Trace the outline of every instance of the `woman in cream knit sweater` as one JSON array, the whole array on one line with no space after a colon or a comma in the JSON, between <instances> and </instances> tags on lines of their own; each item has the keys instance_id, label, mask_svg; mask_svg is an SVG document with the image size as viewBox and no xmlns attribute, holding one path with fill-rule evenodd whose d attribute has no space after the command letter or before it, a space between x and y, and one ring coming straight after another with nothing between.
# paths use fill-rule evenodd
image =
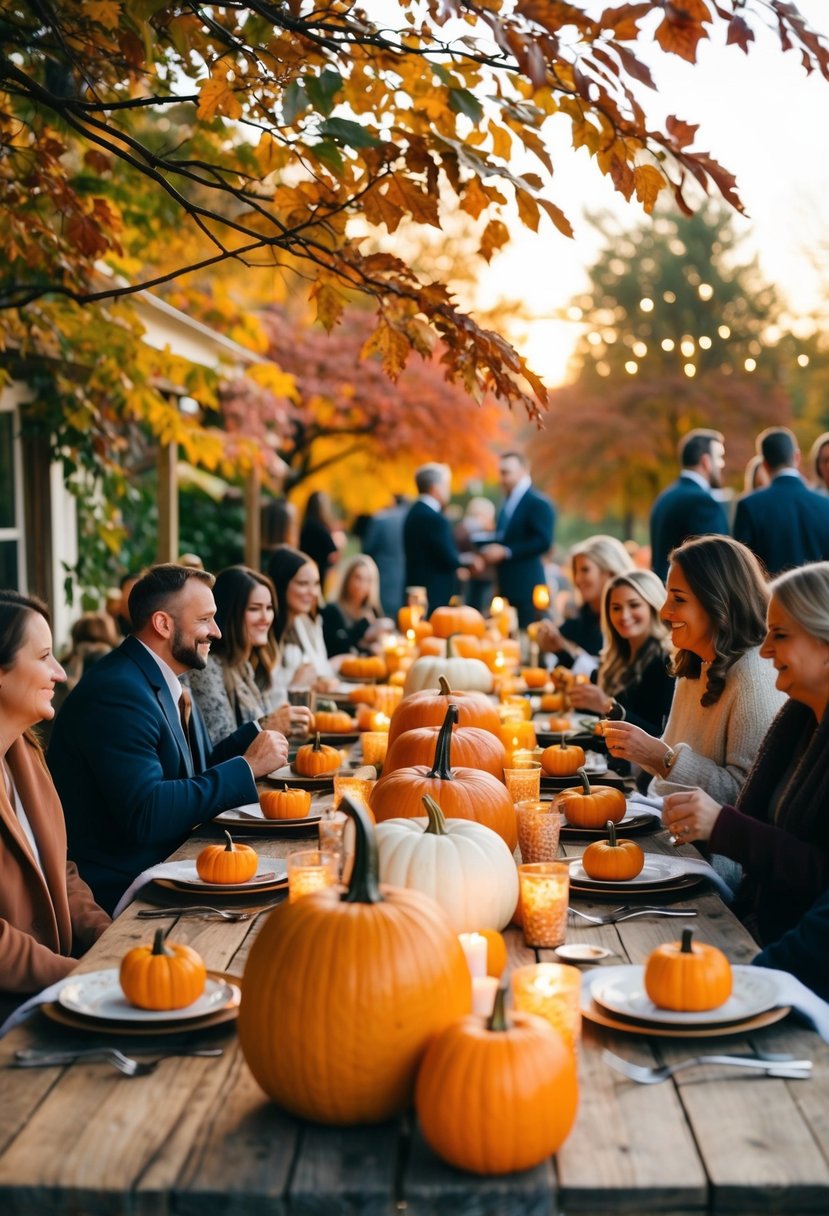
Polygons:
<instances>
[{"instance_id":1,"label":"woman in cream knit sweater","mask_svg":"<svg viewBox=\"0 0 829 1216\"><path fill-rule=\"evenodd\" d=\"M775 672L771 664L760 656L759 647L765 635L765 615L769 591L757 560L746 547L726 536L707 536L688 541L673 552L667 582L668 595L662 618L669 624L676 653L674 665L677 682L671 711L661 739L655 739L627 722L607 723L606 738L611 755L631 761L653 776L649 791L665 795L674 783L700 787L720 802L733 802L742 787L767 730L785 698L775 687Z\"/></svg>"}]
</instances>

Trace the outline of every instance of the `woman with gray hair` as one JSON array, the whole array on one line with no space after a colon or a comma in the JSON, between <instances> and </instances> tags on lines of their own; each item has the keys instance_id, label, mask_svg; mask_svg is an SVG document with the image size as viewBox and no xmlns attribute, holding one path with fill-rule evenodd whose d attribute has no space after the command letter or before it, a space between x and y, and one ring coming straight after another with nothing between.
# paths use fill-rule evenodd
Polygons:
<instances>
[{"instance_id":1,"label":"woman with gray hair","mask_svg":"<svg viewBox=\"0 0 829 1216\"><path fill-rule=\"evenodd\" d=\"M721 805L701 790L670 794L665 800L663 819L672 832L686 840L705 840L711 849L742 864L745 876L738 897L738 909L762 944L772 943L794 926L829 885L829 610L829 562L819 562L788 571L772 582L768 613L768 629L760 653L772 662L777 673L776 688L789 696L767 732L736 805Z\"/></svg>"},{"instance_id":2,"label":"woman with gray hair","mask_svg":"<svg viewBox=\"0 0 829 1216\"><path fill-rule=\"evenodd\" d=\"M559 627L552 621L542 621L537 632L537 641L542 651L554 653L559 665L571 668L576 672L589 674L596 668L603 643L600 612L603 592L609 580L615 576L633 569L633 562L625 546L614 537L599 534L591 537L573 547L570 556L574 582L582 602L576 616L566 621Z\"/></svg>"}]
</instances>

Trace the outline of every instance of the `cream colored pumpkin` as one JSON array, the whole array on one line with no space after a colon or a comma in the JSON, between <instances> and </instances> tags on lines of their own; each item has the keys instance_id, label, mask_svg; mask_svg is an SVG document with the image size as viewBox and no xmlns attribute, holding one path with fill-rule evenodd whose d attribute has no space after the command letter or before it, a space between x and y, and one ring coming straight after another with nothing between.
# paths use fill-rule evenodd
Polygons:
<instances>
[{"instance_id":1,"label":"cream colored pumpkin","mask_svg":"<svg viewBox=\"0 0 829 1216\"><path fill-rule=\"evenodd\" d=\"M488 667L480 659L466 658L421 657L414 662L407 674L404 686L404 695L437 687L441 676L445 676L450 686L457 690L473 690L488 693L493 689L493 676Z\"/></svg>"},{"instance_id":2,"label":"cream colored pumpkin","mask_svg":"<svg viewBox=\"0 0 829 1216\"><path fill-rule=\"evenodd\" d=\"M469 932L484 929L502 929L508 924L514 912L518 896L517 867L509 849L499 835L483 825L466 819L445 819L436 802L427 795L423 800L428 817L390 819L377 825L376 832L381 883L417 890L430 896L442 908L455 932Z\"/></svg>"}]
</instances>

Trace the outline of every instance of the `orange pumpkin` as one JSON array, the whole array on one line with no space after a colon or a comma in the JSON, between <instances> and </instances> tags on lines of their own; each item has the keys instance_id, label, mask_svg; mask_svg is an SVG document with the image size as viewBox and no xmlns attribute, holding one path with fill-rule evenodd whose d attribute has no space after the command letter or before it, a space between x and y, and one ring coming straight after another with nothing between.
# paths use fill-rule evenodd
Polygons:
<instances>
[{"instance_id":1,"label":"orange pumpkin","mask_svg":"<svg viewBox=\"0 0 829 1216\"><path fill-rule=\"evenodd\" d=\"M487 940L487 976L500 979L506 969L508 961L507 947L503 936L499 931L492 929L476 929L478 933Z\"/></svg>"},{"instance_id":2,"label":"orange pumpkin","mask_svg":"<svg viewBox=\"0 0 829 1216\"><path fill-rule=\"evenodd\" d=\"M541 759L542 768L549 776L573 776L585 763L585 752L580 746L566 743L563 736L559 744L549 746L542 752Z\"/></svg>"},{"instance_id":3,"label":"orange pumpkin","mask_svg":"<svg viewBox=\"0 0 829 1216\"><path fill-rule=\"evenodd\" d=\"M573 826L595 828L603 826L609 819L617 824L624 816L626 811L626 800L623 792L615 787L598 785L591 786L587 775L582 768L578 773L582 786L564 790L557 796L554 806L563 812L568 822Z\"/></svg>"},{"instance_id":4,"label":"orange pumpkin","mask_svg":"<svg viewBox=\"0 0 829 1216\"><path fill-rule=\"evenodd\" d=\"M340 666L340 673L344 678L364 680L385 678L387 671L386 661L379 655L371 656L345 656L342 660Z\"/></svg>"},{"instance_id":5,"label":"orange pumpkin","mask_svg":"<svg viewBox=\"0 0 829 1216\"><path fill-rule=\"evenodd\" d=\"M419 817L422 813L422 797L428 793L440 805L446 818L466 818L482 823L498 833L512 851L517 845L517 828L514 806L504 784L489 773L473 768L452 768L450 752L453 725L457 721L458 707L453 704L448 707L443 725L438 733L433 766L419 765L402 768L390 773L385 772L372 791L371 807L378 822L397 817Z\"/></svg>"},{"instance_id":6,"label":"orange pumpkin","mask_svg":"<svg viewBox=\"0 0 829 1216\"><path fill-rule=\"evenodd\" d=\"M155 933L153 944L134 947L122 959L119 972L119 983L128 1002L141 1009L165 1011L183 1008L194 1003L204 992L206 981L206 967L200 955L191 947L166 941L164 928L158 928Z\"/></svg>"},{"instance_id":7,"label":"orange pumpkin","mask_svg":"<svg viewBox=\"0 0 829 1216\"><path fill-rule=\"evenodd\" d=\"M481 1174L506 1174L535 1167L559 1149L573 1126L578 1103L578 1082L574 1057L555 1030L544 1020L530 1013L513 1012L508 1020L504 1011L504 989L499 990L491 1018L470 1016L454 1023L430 1042L418 1074L415 1103L424 1138L436 1154L455 1168Z\"/></svg>"},{"instance_id":8,"label":"orange pumpkin","mask_svg":"<svg viewBox=\"0 0 829 1216\"><path fill-rule=\"evenodd\" d=\"M427 636L420 640L418 645L419 655L429 657L444 657L447 652L447 644L445 639L434 636Z\"/></svg>"},{"instance_id":9,"label":"orange pumpkin","mask_svg":"<svg viewBox=\"0 0 829 1216\"><path fill-rule=\"evenodd\" d=\"M348 698L349 702L356 705L363 704L370 706L375 704L375 696L377 685L358 685L348 691Z\"/></svg>"},{"instance_id":10,"label":"orange pumpkin","mask_svg":"<svg viewBox=\"0 0 829 1216\"><path fill-rule=\"evenodd\" d=\"M283 790L270 790L260 792L259 802L264 816L268 819L297 819L307 817L310 811L311 803L311 795L308 791L290 788L286 783Z\"/></svg>"},{"instance_id":11,"label":"orange pumpkin","mask_svg":"<svg viewBox=\"0 0 829 1216\"><path fill-rule=\"evenodd\" d=\"M644 973L644 985L649 998L660 1008L684 1012L704 1011L717 1008L730 998L732 987L732 975L730 963L724 954L714 946L692 942L693 932L690 928L684 928L681 941L661 945L651 952L647 960Z\"/></svg>"},{"instance_id":12,"label":"orange pumpkin","mask_svg":"<svg viewBox=\"0 0 829 1216\"><path fill-rule=\"evenodd\" d=\"M452 731L452 752L455 764L491 773L496 779L501 779L505 765L506 751L501 741L491 732L475 727L456 727ZM400 735L390 745L382 767L385 775L398 769L420 764L428 765L434 756L437 739L441 726L426 726L409 730Z\"/></svg>"},{"instance_id":13,"label":"orange pumpkin","mask_svg":"<svg viewBox=\"0 0 829 1216\"><path fill-rule=\"evenodd\" d=\"M459 712L457 724L461 727L473 726L491 732L500 739L500 721L497 711L486 694L471 690L453 691L446 677L441 675L438 680L439 687L410 694L402 700L392 714L389 735L390 746L402 733L424 726L440 726L444 721L447 705L456 704Z\"/></svg>"},{"instance_id":14,"label":"orange pumpkin","mask_svg":"<svg viewBox=\"0 0 829 1216\"><path fill-rule=\"evenodd\" d=\"M608 841L595 841L586 848L582 857L582 865L588 876L596 880L615 881L623 881L632 879L641 872L645 859L643 850L632 840L617 838L614 822L608 819L606 826L608 833Z\"/></svg>"},{"instance_id":15,"label":"orange pumpkin","mask_svg":"<svg viewBox=\"0 0 829 1216\"><path fill-rule=\"evenodd\" d=\"M436 637L448 638L454 634L465 634L477 637L483 637L486 632L486 621L480 612L473 608L465 605L439 607L434 610L429 619Z\"/></svg>"},{"instance_id":16,"label":"orange pumpkin","mask_svg":"<svg viewBox=\"0 0 829 1216\"><path fill-rule=\"evenodd\" d=\"M528 688L542 688L549 682L549 673L545 668L530 667L521 668L521 675L525 683Z\"/></svg>"},{"instance_id":17,"label":"orange pumpkin","mask_svg":"<svg viewBox=\"0 0 829 1216\"><path fill-rule=\"evenodd\" d=\"M242 1050L256 1081L275 1102L299 1118L330 1124L376 1123L403 1112L410 1103L418 1066L429 1039L471 1009L471 980L461 945L436 904L421 892L378 886L378 860L373 828L363 810L345 797L340 806L355 823L354 863L346 892L332 886L276 908L264 923L250 951L244 973L237 1032Z\"/></svg>"},{"instance_id":18,"label":"orange pumpkin","mask_svg":"<svg viewBox=\"0 0 829 1216\"><path fill-rule=\"evenodd\" d=\"M256 873L258 865L258 857L254 849L247 845L235 843L229 832L225 831L226 844L207 845L200 852L196 860L196 870L202 881L217 884L238 884L246 882Z\"/></svg>"},{"instance_id":19,"label":"orange pumpkin","mask_svg":"<svg viewBox=\"0 0 829 1216\"><path fill-rule=\"evenodd\" d=\"M346 712L337 710L333 711L318 711L314 717L314 729L319 732L326 733L347 733L353 731L356 725L355 720Z\"/></svg>"},{"instance_id":20,"label":"orange pumpkin","mask_svg":"<svg viewBox=\"0 0 829 1216\"><path fill-rule=\"evenodd\" d=\"M547 713L559 713L566 710L569 706L568 698L561 691L553 692L543 693L540 699L540 711Z\"/></svg>"},{"instance_id":21,"label":"orange pumpkin","mask_svg":"<svg viewBox=\"0 0 829 1216\"><path fill-rule=\"evenodd\" d=\"M342 754L337 748L321 744L318 732L313 743L304 745L298 749L292 766L294 771L299 775L307 777L313 777L333 772L342 765Z\"/></svg>"},{"instance_id":22,"label":"orange pumpkin","mask_svg":"<svg viewBox=\"0 0 829 1216\"><path fill-rule=\"evenodd\" d=\"M576 683L576 677L569 668L561 666L556 666L550 674L551 680L555 687L566 692Z\"/></svg>"},{"instance_id":23,"label":"orange pumpkin","mask_svg":"<svg viewBox=\"0 0 829 1216\"><path fill-rule=\"evenodd\" d=\"M549 731L553 733L563 733L569 731L574 727L571 718L567 715L554 715L550 717L548 727Z\"/></svg>"}]
</instances>

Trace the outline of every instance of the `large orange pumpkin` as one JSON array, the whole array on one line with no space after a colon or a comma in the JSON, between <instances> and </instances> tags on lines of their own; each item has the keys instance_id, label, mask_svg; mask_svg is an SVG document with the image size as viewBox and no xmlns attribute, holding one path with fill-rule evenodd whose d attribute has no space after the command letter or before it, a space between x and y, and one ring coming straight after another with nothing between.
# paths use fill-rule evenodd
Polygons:
<instances>
[{"instance_id":1,"label":"large orange pumpkin","mask_svg":"<svg viewBox=\"0 0 829 1216\"><path fill-rule=\"evenodd\" d=\"M496 709L486 694L471 690L453 690L445 676L441 675L438 680L439 687L410 694L401 701L392 714L389 732L390 746L397 737L407 731L426 726L440 726L444 721L447 705L456 704L458 708L458 727L474 726L491 732L500 739L500 719Z\"/></svg>"},{"instance_id":2,"label":"large orange pumpkin","mask_svg":"<svg viewBox=\"0 0 829 1216\"><path fill-rule=\"evenodd\" d=\"M354 864L346 892L332 886L295 902L281 904L265 922L250 951L244 973L238 1031L242 1051L256 1080L275 1102L300 1118L331 1124L375 1123L403 1112L411 1100L418 1065L431 1038L471 1009L471 980L461 945L434 901L419 892L378 886L377 852L373 828L364 811L345 797L340 806L355 822Z\"/></svg>"},{"instance_id":3,"label":"large orange pumpkin","mask_svg":"<svg viewBox=\"0 0 829 1216\"><path fill-rule=\"evenodd\" d=\"M338 710L323 710L315 712L314 721L314 729L319 732L329 734L347 733L355 730L356 722L347 712Z\"/></svg>"},{"instance_id":4,"label":"large orange pumpkin","mask_svg":"<svg viewBox=\"0 0 829 1216\"><path fill-rule=\"evenodd\" d=\"M437 738L434 763L431 767L425 764L406 767L383 775L371 793L371 808L378 822L397 817L418 817L422 812L422 797L428 793L440 805L446 817L472 819L489 827L500 835L512 851L517 845L517 830L514 806L504 784L489 773L469 767L452 768L450 751L452 728L458 717L458 706L450 705L446 711L445 719Z\"/></svg>"},{"instance_id":5,"label":"large orange pumpkin","mask_svg":"<svg viewBox=\"0 0 829 1216\"><path fill-rule=\"evenodd\" d=\"M572 1129L578 1105L578 1085L575 1059L555 1030L534 1014L513 1012L508 1021L504 1012L502 988L489 1021L471 1015L451 1025L431 1041L418 1074L415 1101L423 1135L435 1153L454 1167L480 1174L503 1174L532 1168L556 1152Z\"/></svg>"},{"instance_id":6,"label":"large orange pumpkin","mask_svg":"<svg viewBox=\"0 0 829 1216\"><path fill-rule=\"evenodd\" d=\"M498 781L502 778L506 757L506 750L502 742L491 732L475 727L456 727L452 731L452 753L455 764L491 773ZM383 764L384 773L388 774L398 769L419 764L429 764L434 756L437 737L441 728L437 726L426 726L409 730L398 736L390 746Z\"/></svg>"},{"instance_id":7,"label":"large orange pumpkin","mask_svg":"<svg viewBox=\"0 0 829 1216\"><path fill-rule=\"evenodd\" d=\"M563 812L568 822L573 826L595 828L604 826L609 820L616 823L623 819L626 811L626 802L624 793L620 790L610 786L597 785L591 786L587 775L582 768L578 773L582 786L567 789L561 792L555 800L555 807Z\"/></svg>"},{"instance_id":8,"label":"large orange pumpkin","mask_svg":"<svg viewBox=\"0 0 829 1216\"><path fill-rule=\"evenodd\" d=\"M473 635L477 637L483 637L486 632L486 622L481 613L472 607L465 605L440 607L434 610L429 619L436 637L448 638L455 634Z\"/></svg>"}]
</instances>

